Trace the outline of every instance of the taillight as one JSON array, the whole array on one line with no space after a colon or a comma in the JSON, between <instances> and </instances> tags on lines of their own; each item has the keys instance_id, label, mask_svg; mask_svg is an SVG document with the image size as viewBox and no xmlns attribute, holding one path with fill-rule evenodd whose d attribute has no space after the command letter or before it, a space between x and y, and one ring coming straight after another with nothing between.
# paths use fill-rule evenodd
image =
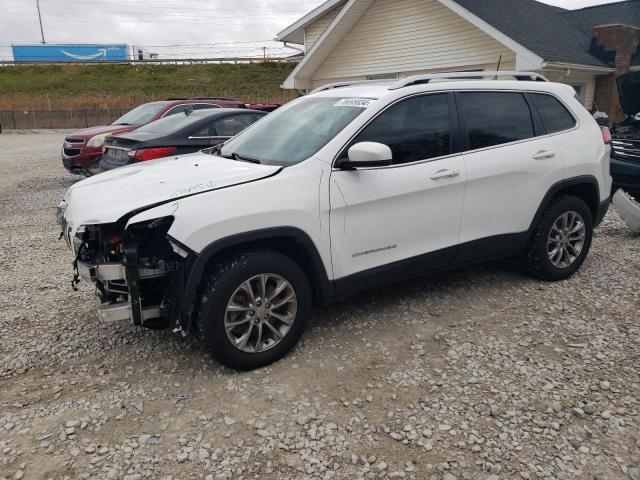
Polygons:
<instances>
[{"instance_id":1,"label":"taillight","mask_svg":"<svg viewBox=\"0 0 640 480\"><path fill-rule=\"evenodd\" d=\"M160 147L156 148L150 148L135 150L128 151L127 153L128 157L137 161L144 161L151 160L164 157L171 155L176 152L177 148L175 147Z\"/></svg>"},{"instance_id":2,"label":"taillight","mask_svg":"<svg viewBox=\"0 0 640 480\"><path fill-rule=\"evenodd\" d=\"M601 127L602 134L603 140L606 145L610 145L612 141L612 137L610 131L608 127Z\"/></svg>"}]
</instances>

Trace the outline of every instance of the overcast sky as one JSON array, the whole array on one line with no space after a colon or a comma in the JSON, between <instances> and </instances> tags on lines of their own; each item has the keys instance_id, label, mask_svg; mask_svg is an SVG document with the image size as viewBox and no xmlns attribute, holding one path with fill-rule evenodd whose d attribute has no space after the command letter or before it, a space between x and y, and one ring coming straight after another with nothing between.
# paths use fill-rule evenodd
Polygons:
<instances>
[{"instance_id":1,"label":"overcast sky","mask_svg":"<svg viewBox=\"0 0 640 480\"><path fill-rule=\"evenodd\" d=\"M150 51L159 53L162 57L195 58L209 56L253 56L262 53L262 47L268 47L267 54L279 56L296 53L271 40L281 30L323 2L323 0L80 0L40 0L45 40L49 43L122 43L145 46ZM0 58L11 60L10 44L39 43L41 39L35 0L0 0ZM617 0L544 0L548 3L566 8L577 8L611 2Z\"/></svg>"}]
</instances>

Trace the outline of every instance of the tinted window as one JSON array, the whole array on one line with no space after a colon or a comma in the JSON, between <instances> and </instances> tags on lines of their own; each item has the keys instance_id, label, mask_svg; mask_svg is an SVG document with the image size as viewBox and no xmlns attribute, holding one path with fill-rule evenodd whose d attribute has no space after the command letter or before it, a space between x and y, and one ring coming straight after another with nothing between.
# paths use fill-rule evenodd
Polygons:
<instances>
[{"instance_id":1,"label":"tinted window","mask_svg":"<svg viewBox=\"0 0 640 480\"><path fill-rule=\"evenodd\" d=\"M251 116L246 114L240 115L233 115L225 117L215 122L214 127L216 136L231 137L236 135L253 123Z\"/></svg>"},{"instance_id":2,"label":"tinted window","mask_svg":"<svg viewBox=\"0 0 640 480\"><path fill-rule=\"evenodd\" d=\"M552 96L543 94L529 94L543 122L548 133L553 133L573 128L576 124L575 120L562 103Z\"/></svg>"},{"instance_id":3,"label":"tinted window","mask_svg":"<svg viewBox=\"0 0 640 480\"><path fill-rule=\"evenodd\" d=\"M523 94L518 93L488 92L474 92L472 93L461 93L461 109L468 131L470 146L472 150L530 138L535 136L531 113Z\"/></svg>"},{"instance_id":4,"label":"tinted window","mask_svg":"<svg viewBox=\"0 0 640 480\"><path fill-rule=\"evenodd\" d=\"M145 125L137 129L138 132L150 132L166 134L170 134L187 127L192 124L201 120L205 114L201 114L191 113L189 116L183 113L179 115L170 115Z\"/></svg>"},{"instance_id":5,"label":"tinted window","mask_svg":"<svg viewBox=\"0 0 640 480\"><path fill-rule=\"evenodd\" d=\"M117 125L142 125L147 123L153 119L159 112L165 108L165 104L160 102L161 103L151 103L142 105L132 110L118 119L112 124Z\"/></svg>"},{"instance_id":6,"label":"tinted window","mask_svg":"<svg viewBox=\"0 0 640 480\"><path fill-rule=\"evenodd\" d=\"M212 104L195 104L193 106L195 110L211 109L214 108L220 108L219 106Z\"/></svg>"},{"instance_id":7,"label":"tinted window","mask_svg":"<svg viewBox=\"0 0 640 480\"><path fill-rule=\"evenodd\" d=\"M190 135L192 137L210 137L211 135L211 129L212 125L211 123L204 126L202 127L195 132Z\"/></svg>"},{"instance_id":8,"label":"tinted window","mask_svg":"<svg viewBox=\"0 0 640 480\"><path fill-rule=\"evenodd\" d=\"M390 147L393 154L393 162L396 164L428 159L450 154L450 133L448 99L447 93L417 97L403 101L393 106L384 112L365 128L351 144L368 141L382 143Z\"/></svg>"},{"instance_id":9,"label":"tinted window","mask_svg":"<svg viewBox=\"0 0 640 480\"><path fill-rule=\"evenodd\" d=\"M167 112L165 113L165 117L185 112L188 106L184 105L179 105L172 108Z\"/></svg>"}]
</instances>

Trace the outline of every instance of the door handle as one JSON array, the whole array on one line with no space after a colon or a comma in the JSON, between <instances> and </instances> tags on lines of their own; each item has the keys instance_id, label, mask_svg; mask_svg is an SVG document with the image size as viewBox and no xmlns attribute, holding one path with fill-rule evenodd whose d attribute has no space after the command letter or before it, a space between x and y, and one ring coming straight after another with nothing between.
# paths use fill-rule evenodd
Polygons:
<instances>
[{"instance_id":1,"label":"door handle","mask_svg":"<svg viewBox=\"0 0 640 480\"><path fill-rule=\"evenodd\" d=\"M552 158L556 156L556 153L552 151L548 151L542 150L535 154L534 154L532 158L536 160L541 160L548 159Z\"/></svg>"},{"instance_id":2,"label":"door handle","mask_svg":"<svg viewBox=\"0 0 640 480\"><path fill-rule=\"evenodd\" d=\"M452 178L456 177L460 175L460 172L457 170L444 169L438 171L429 177L433 180L435 180L447 178Z\"/></svg>"}]
</instances>

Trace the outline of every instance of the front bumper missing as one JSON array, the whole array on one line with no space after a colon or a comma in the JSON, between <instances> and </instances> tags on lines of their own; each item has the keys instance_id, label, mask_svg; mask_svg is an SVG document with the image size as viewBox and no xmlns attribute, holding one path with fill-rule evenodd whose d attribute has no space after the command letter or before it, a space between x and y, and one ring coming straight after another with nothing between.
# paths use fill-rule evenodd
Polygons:
<instances>
[{"instance_id":1,"label":"front bumper missing","mask_svg":"<svg viewBox=\"0 0 640 480\"><path fill-rule=\"evenodd\" d=\"M130 302L124 302L122 303L101 305L98 310L98 316L101 321L108 322L117 322L127 320L131 320L133 316ZM144 321L159 318L161 315L160 307L151 307L147 308L143 308L141 312L141 320Z\"/></svg>"},{"instance_id":2,"label":"front bumper missing","mask_svg":"<svg viewBox=\"0 0 640 480\"><path fill-rule=\"evenodd\" d=\"M147 321L158 319L164 316L160 306L142 307L139 300L132 306L131 300L125 302L104 304L98 308L98 318L105 322L115 322L127 320L132 321L136 325L143 325ZM130 300L132 297L132 292L127 280L127 269L122 263L109 263L94 265L78 260L77 264L78 276L90 282L100 282L105 285L110 285L110 282L124 282L123 288L126 284ZM147 279L165 276L168 272L163 268L141 268L136 271L138 279Z\"/></svg>"}]
</instances>

